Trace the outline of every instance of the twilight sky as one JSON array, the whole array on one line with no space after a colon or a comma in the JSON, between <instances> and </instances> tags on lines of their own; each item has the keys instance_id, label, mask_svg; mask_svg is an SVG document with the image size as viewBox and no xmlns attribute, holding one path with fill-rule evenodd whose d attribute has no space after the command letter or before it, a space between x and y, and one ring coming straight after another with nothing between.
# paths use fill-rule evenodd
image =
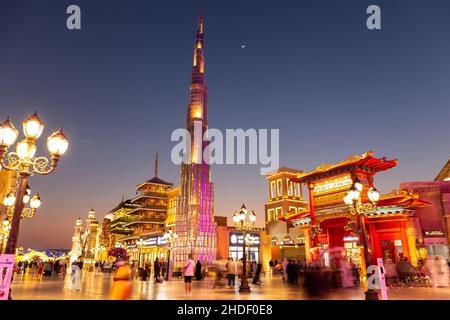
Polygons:
<instances>
[{"instance_id":1,"label":"twilight sky","mask_svg":"<svg viewBox=\"0 0 450 320\"><path fill-rule=\"evenodd\" d=\"M170 162L171 132L183 126L185 121L196 24L200 6L205 25L206 82L209 88L209 123L211 128L280 128L280 164L294 168L312 170L322 163L337 163L352 154L360 154L372 148L376 155L399 159L399 167L376 176L376 186L383 192L389 192L403 182L433 179L449 157L450 81L450 3L445 0L376 1L354 0L266 0L250 1L234 0L194 1L178 0L160 1L2 0L0 4L0 119L11 116L17 128L28 115L37 109L46 124L45 137L61 125L70 138L71 144L56 173L46 177L34 176L30 183L32 190L41 194L43 205L34 218L23 222L19 242L25 248L70 248L75 218L86 218L89 208L94 207L100 220L122 198L135 196L135 185L153 176L153 160L156 149L160 152L160 178L179 184L179 168ZM224 165L212 167L215 192L216 215L231 215L244 202L259 215L258 226L263 226L267 188L265 178L259 175L259 165ZM82 9L82 31L69 31L66 27L66 7L77 3ZM382 31L371 31L366 28L366 7L377 3L382 9ZM45 139L40 138L41 154L46 152Z\"/></svg>"}]
</instances>

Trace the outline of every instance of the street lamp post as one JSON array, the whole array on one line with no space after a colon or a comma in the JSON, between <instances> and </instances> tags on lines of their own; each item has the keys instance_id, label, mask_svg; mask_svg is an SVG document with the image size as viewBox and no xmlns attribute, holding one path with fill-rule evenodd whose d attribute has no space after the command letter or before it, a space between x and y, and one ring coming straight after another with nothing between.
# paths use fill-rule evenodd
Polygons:
<instances>
[{"instance_id":1,"label":"street lamp post","mask_svg":"<svg viewBox=\"0 0 450 320\"><path fill-rule=\"evenodd\" d=\"M377 208L377 203L380 197L380 195L376 188L370 185L367 195L370 201L371 202L363 203L362 198L363 184L356 178L351 188L344 197L344 202L349 206L351 213L357 216L359 227L356 228L356 232L360 233L363 242L364 258L367 270L368 265L370 262L370 258L367 241L365 226L365 215L367 215L376 212ZM365 293L366 300L378 300L378 292L373 289L368 287L368 289Z\"/></svg>"},{"instance_id":2,"label":"street lamp post","mask_svg":"<svg viewBox=\"0 0 450 320\"><path fill-rule=\"evenodd\" d=\"M250 287L248 283L246 265L247 260L246 257L246 232L253 230L256 219L256 215L253 210L250 214L244 205L242 205L240 211L235 213L233 217L233 221L237 230L242 232L243 238L243 272L241 284L238 292L245 293L250 292Z\"/></svg>"},{"instance_id":3,"label":"street lamp post","mask_svg":"<svg viewBox=\"0 0 450 320\"><path fill-rule=\"evenodd\" d=\"M4 253L3 252L3 250L9 235L11 225L10 224L9 220L5 218L2 223L1 230L0 228L1 233L0 240L0 254Z\"/></svg>"},{"instance_id":4,"label":"street lamp post","mask_svg":"<svg viewBox=\"0 0 450 320\"><path fill-rule=\"evenodd\" d=\"M167 271L166 276L166 280L169 280L170 268L170 260L171 248L173 241L175 241L178 237L177 233L170 229L169 231L164 234L164 238L168 241L169 245L168 256Z\"/></svg>"},{"instance_id":5,"label":"street lamp post","mask_svg":"<svg viewBox=\"0 0 450 320\"><path fill-rule=\"evenodd\" d=\"M18 188L14 203L14 211L11 225L11 229L6 248L5 254L14 254L17 243L20 223L29 177L34 174L47 175L54 171L60 158L66 151L68 147L68 141L62 130L62 128L50 135L47 140L47 145L51 155L51 160L45 157L34 157L37 150L36 141L41 135L44 128L44 124L35 112L32 116L27 119L23 124L24 139L17 143L16 152L10 152L6 154L10 146L14 144L18 136L18 132L13 125L9 118L0 125L0 164L3 169L16 171L18 175Z\"/></svg>"},{"instance_id":6,"label":"street lamp post","mask_svg":"<svg viewBox=\"0 0 450 320\"><path fill-rule=\"evenodd\" d=\"M47 139L47 146L51 156L50 160L45 157L34 157L37 150L36 141L41 135L44 129L44 125L36 112L23 122L23 130L25 138L16 144L16 152L8 152L8 148L14 144L19 134L13 125L9 117L0 125L0 166L4 169L18 172L18 186L15 200L10 232L5 251L6 254L15 254L19 232L20 222L24 205L24 196L26 200L28 181L29 177L34 174L47 175L55 170L60 158L66 151L68 147L68 141L61 128L52 134ZM35 201L35 205L41 199Z\"/></svg>"},{"instance_id":7,"label":"street lamp post","mask_svg":"<svg viewBox=\"0 0 450 320\"><path fill-rule=\"evenodd\" d=\"M3 226L1 231L0 242L0 254L2 253L10 233L11 228L11 224L10 219L12 218L14 211L14 204L16 199L14 191L10 191L3 200L3 203L6 209L6 215L3 221ZM24 205L28 203L30 207L24 207L22 210L21 218L25 218L29 219L33 217L40 206L42 202L38 193L31 197L31 189L27 186L25 194L23 201Z\"/></svg>"}]
</instances>

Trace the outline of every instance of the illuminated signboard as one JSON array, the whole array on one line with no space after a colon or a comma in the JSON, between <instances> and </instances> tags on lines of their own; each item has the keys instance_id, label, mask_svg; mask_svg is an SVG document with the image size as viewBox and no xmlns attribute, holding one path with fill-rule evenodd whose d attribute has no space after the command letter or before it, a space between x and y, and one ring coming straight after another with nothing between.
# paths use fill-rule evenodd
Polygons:
<instances>
[{"instance_id":1,"label":"illuminated signboard","mask_svg":"<svg viewBox=\"0 0 450 320\"><path fill-rule=\"evenodd\" d=\"M166 238L163 237L165 236L160 235L162 236L153 236L143 240L141 243L145 246L165 246L168 242Z\"/></svg>"},{"instance_id":2,"label":"illuminated signboard","mask_svg":"<svg viewBox=\"0 0 450 320\"><path fill-rule=\"evenodd\" d=\"M442 237L444 236L444 232L443 232L439 230L429 230L424 232L425 234L425 236L430 237Z\"/></svg>"},{"instance_id":3,"label":"illuminated signboard","mask_svg":"<svg viewBox=\"0 0 450 320\"><path fill-rule=\"evenodd\" d=\"M240 233L230 233L229 240L230 247L231 246L242 246L243 244L243 235ZM249 240L247 243L248 246L259 246L260 242L260 235L258 234L249 234Z\"/></svg>"},{"instance_id":4,"label":"illuminated signboard","mask_svg":"<svg viewBox=\"0 0 450 320\"><path fill-rule=\"evenodd\" d=\"M343 239L344 242L356 242L360 239L356 236L345 236Z\"/></svg>"},{"instance_id":5,"label":"illuminated signboard","mask_svg":"<svg viewBox=\"0 0 450 320\"><path fill-rule=\"evenodd\" d=\"M330 180L328 180L323 182L319 182L315 185L314 189L314 193L319 193L328 191L336 189L343 187L352 185L353 181L349 175L348 175Z\"/></svg>"}]
</instances>

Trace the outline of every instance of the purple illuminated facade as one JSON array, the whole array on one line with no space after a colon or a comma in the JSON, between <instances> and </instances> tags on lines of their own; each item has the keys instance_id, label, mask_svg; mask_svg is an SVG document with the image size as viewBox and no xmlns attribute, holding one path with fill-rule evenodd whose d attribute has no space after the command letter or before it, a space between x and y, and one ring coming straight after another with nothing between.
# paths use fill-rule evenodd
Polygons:
<instances>
[{"instance_id":1,"label":"purple illuminated facade","mask_svg":"<svg viewBox=\"0 0 450 320\"><path fill-rule=\"evenodd\" d=\"M201 128L201 135L197 135L201 139L208 128L207 113L207 88L204 83L204 43L203 22L200 18L198 23L190 88L190 100L187 111L186 128L190 133L192 138L191 145L191 155L188 163L181 164L181 188L176 217L176 231L178 238L172 250L175 267L181 267L184 260L192 253L195 259L207 264L215 258L216 248L216 241L214 217L214 187L210 179L210 165L204 162L202 155L208 142L196 141L194 134L194 126Z\"/></svg>"}]
</instances>

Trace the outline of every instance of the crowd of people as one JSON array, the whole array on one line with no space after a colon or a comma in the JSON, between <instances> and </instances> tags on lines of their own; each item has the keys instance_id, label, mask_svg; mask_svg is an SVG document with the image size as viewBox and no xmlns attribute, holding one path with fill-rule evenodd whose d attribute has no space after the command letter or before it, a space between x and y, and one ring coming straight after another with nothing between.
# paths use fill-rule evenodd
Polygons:
<instances>
[{"instance_id":1,"label":"crowd of people","mask_svg":"<svg viewBox=\"0 0 450 320\"><path fill-rule=\"evenodd\" d=\"M64 259L56 259L50 260L45 261L39 260L30 260L20 261L16 264L16 268L15 270L17 274L24 274L30 271L35 272L37 278L41 278L44 276L50 276L62 274L63 277L65 277L67 270L67 266L68 262Z\"/></svg>"},{"instance_id":2,"label":"crowd of people","mask_svg":"<svg viewBox=\"0 0 450 320\"><path fill-rule=\"evenodd\" d=\"M144 266L140 266L134 261L129 262L126 258L97 262L93 265L85 266L82 259L78 259L70 264L68 260L64 259L21 261L16 264L16 272L25 274L30 271L34 272L37 279L61 275L68 280L69 289L81 290L81 277L82 271L94 272L114 273L111 294L111 299L130 299L133 279L139 279L144 282L150 280L157 284L163 282L165 277L169 274L169 264L156 258L153 262L147 262ZM282 262L271 260L269 274L274 275L279 273L287 284L304 287L307 294L312 298L321 298L329 293L329 289L348 288L358 288L361 284L362 273L359 266L351 260L341 255L328 260L327 267L323 261L317 261L308 263L304 260L298 260L284 258ZM424 260L419 262L417 266L413 266L407 257L399 256L396 264L389 261L384 263L385 269L386 283L388 287L397 286L410 286L414 285L440 287L449 287L449 261L441 256L429 256ZM213 284L211 288L223 287L236 289L243 278L244 266L242 259L237 260L231 257L225 260L215 261L207 266L198 259L196 263L191 255L183 264L182 271L185 285L186 295L191 297L193 281L211 280ZM247 280L254 285L261 285L262 264L251 261L246 264Z\"/></svg>"},{"instance_id":3,"label":"crowd of people","mask_svg":"<svg viewBox=\"0 0 450 320\"><path fill-rule=\"evenodd\" d=\"M322 261L307 263L305 261L284 259L282 263L278 263L278 261L271 261L270 266L274 275L278 270L282 273L284 281L291 284L302 284L308 294L312 297L318 297L327 294L330 289L347 288L356 288L360 287L362 273L360 267L351 260L342 257L339 259L331 259L327 267ZM450 263L441 256L430 256L424 261L419 261L417 266L413 266L407 257L400 255L398 259L397 263L388 262L384 264L386 283L388 287L399 286L406 286L449 287L450 275L449 273Z\"/></svg>"}]
</instances>

